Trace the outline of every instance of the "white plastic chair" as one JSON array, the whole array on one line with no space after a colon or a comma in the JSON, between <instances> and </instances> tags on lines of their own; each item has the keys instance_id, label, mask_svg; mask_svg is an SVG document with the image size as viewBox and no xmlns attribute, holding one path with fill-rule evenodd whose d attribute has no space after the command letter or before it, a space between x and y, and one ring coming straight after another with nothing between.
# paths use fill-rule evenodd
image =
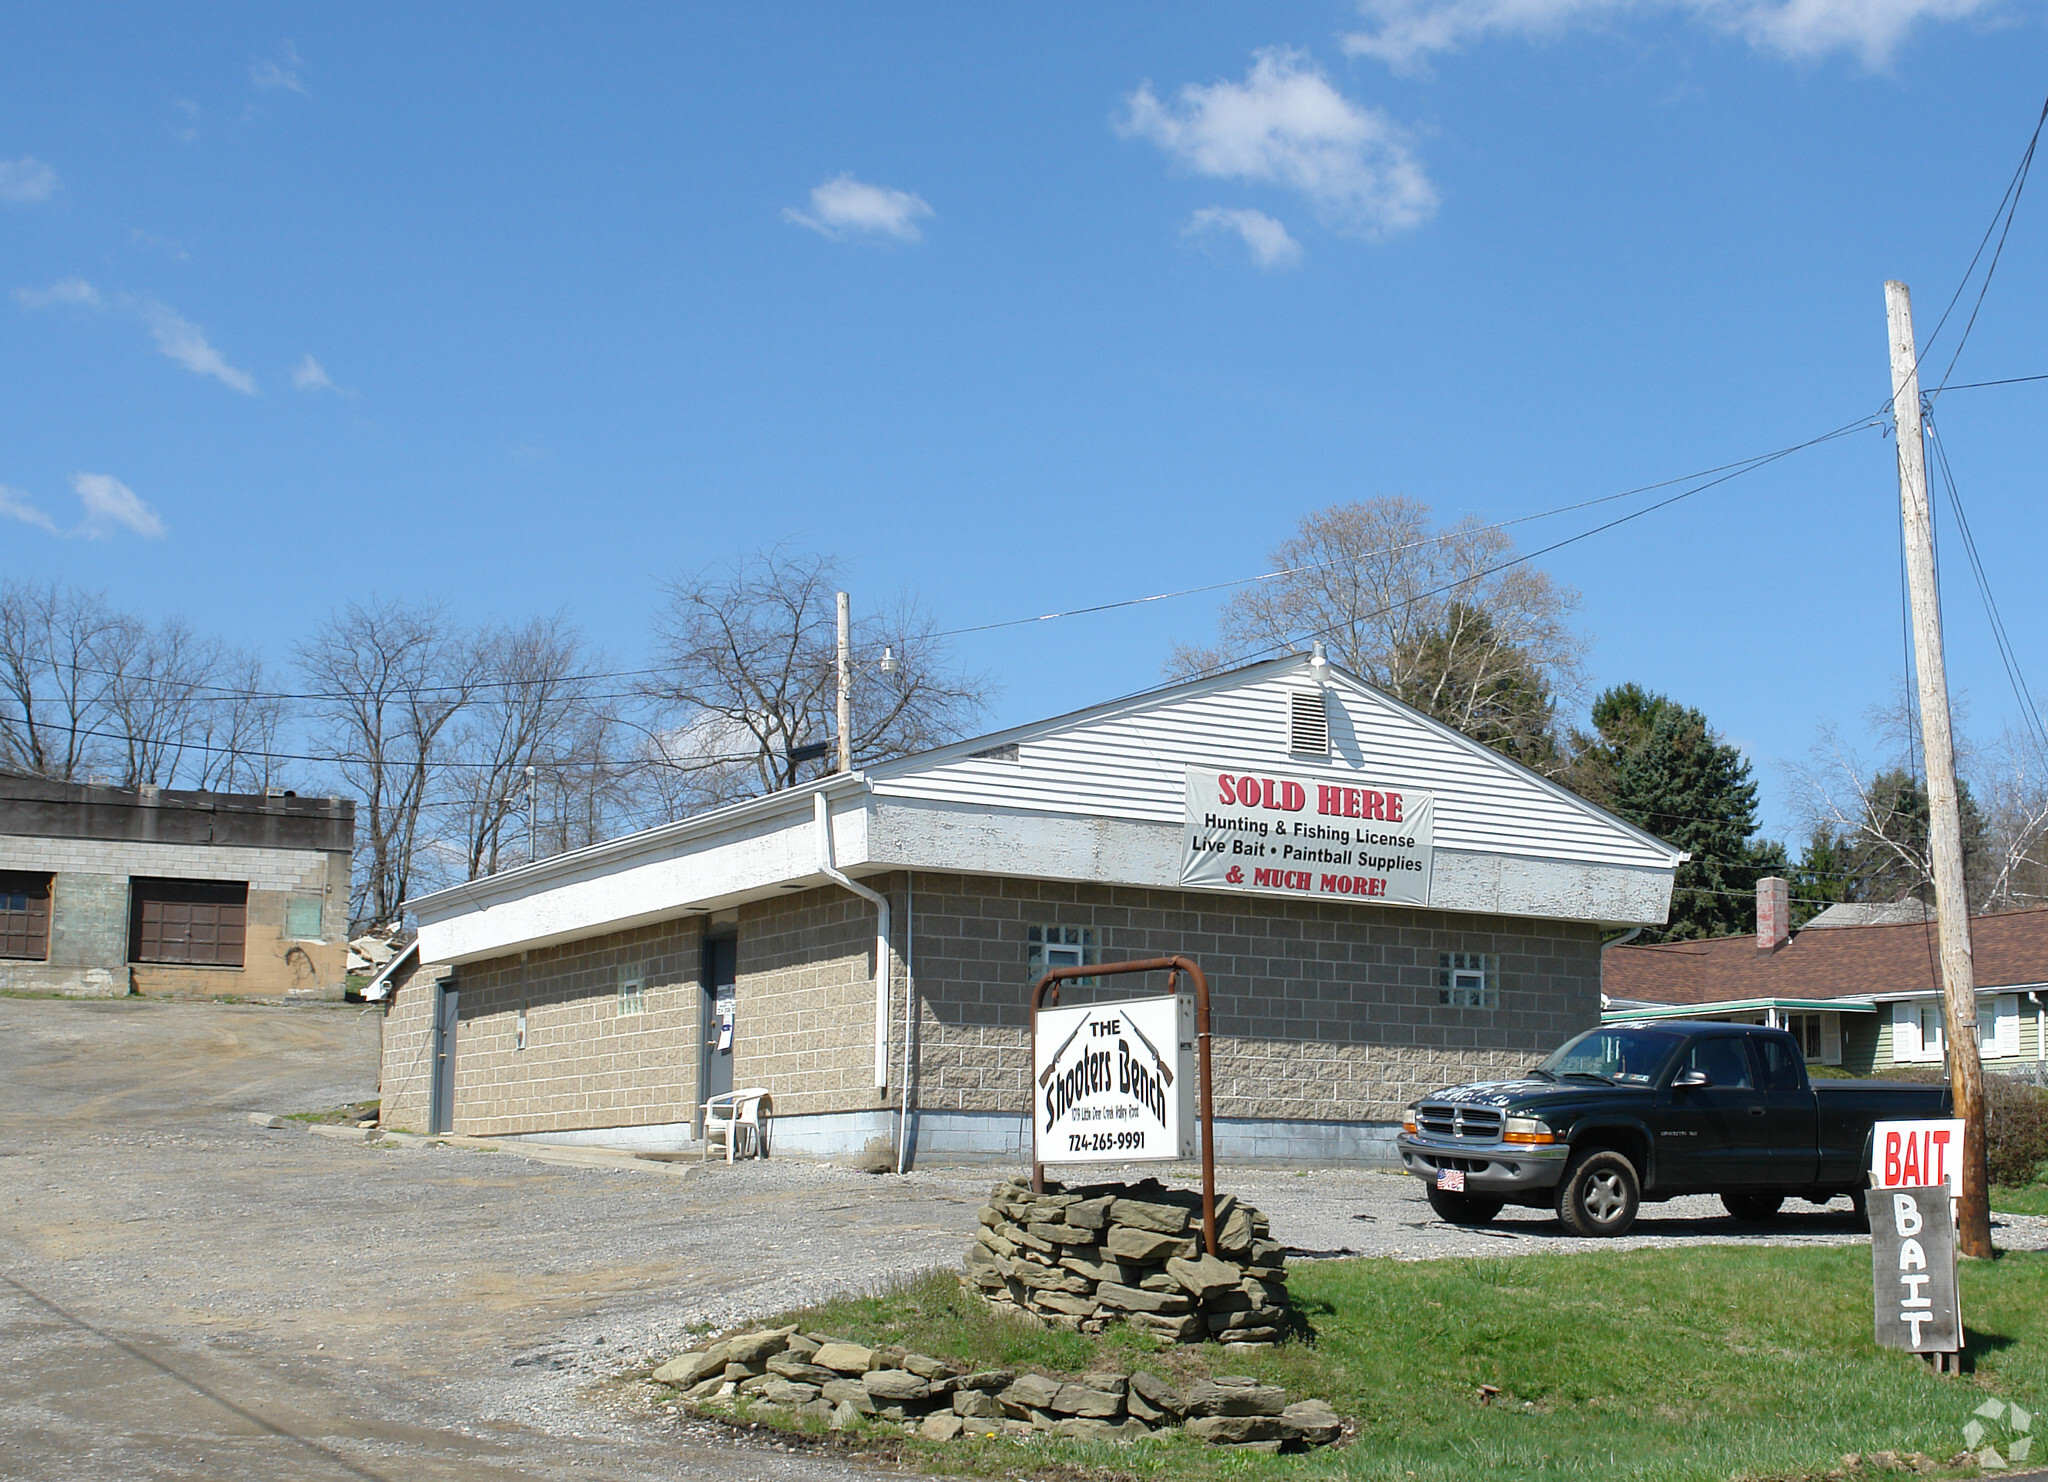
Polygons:
<instances>
[{"instance_id":1,"label":"white plastic chair","mask_svg":"<svg viewBox=\"0 0 2048 1482\"><path fill-rule=\"evenodd\" d=\"M757 1087L722 1093L703 1104L704 1135L700 1147L700 1162L707 1158L714 1140L723 1144L727 1163L732 1163L740 1146L750 1144L752 1150L747 1156L765 1157L764 1131L766 1118L773 1105L767 1089Z\"/></svg>"}]
</instances>

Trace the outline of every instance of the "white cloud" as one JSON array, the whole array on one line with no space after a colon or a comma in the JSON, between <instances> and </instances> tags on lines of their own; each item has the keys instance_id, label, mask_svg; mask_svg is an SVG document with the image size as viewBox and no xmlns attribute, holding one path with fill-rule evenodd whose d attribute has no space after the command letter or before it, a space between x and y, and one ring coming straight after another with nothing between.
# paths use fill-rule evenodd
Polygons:
<instances>
[{"instance_id":1,"label":"white cloud","mask_svg":"<svg viewBox=\"0 0 2048 1482\"><path fill-rule=\"evenodd\" d=\"M1195 212L1185 232L1190 235L1218 231L1233 232L1240 237L1256 262L1264 268L1289 267L1300 260L1301 248L1287 231L1283 223L1257 210L1208 207Z\"/></svg>"},{"instance_id":2,"label":"white cloud","mask_svg":"<svg viewBox=\"0 0 2048 1482\"><path fill-rule=\"evenodd\" d=\"M283 41L277 58L261 58L252 60L250 71L250 84L259 91L290 91L305 96L309 95L301 75L302 63L293 41Z\"/></svg>"},{"instance_id":3,"label":"white cloud","mask_svg":"<svg viewBox=\"0 0 2048 1482\"><path fill-rule=\"evenodd\" d=\"M1423 71L1431 53L1455 50L1487 35L1509 35L1533 40L1558 35L1575 26L1626 14L1677 11L1767 51L1790 57L1815 57L1838 51L1850 52L1872 69L1886 67L1909 30L1920 21L1957 20L1991 10L1998 0L1358 0L1370 29L1343 37L1348 54L1374 56L1400 71Z\"/></svg>"},{"instance_id":4,"label":"white cloud","mask_svg":"<svg viewBox=\"0 0 2048 1482\"><path fill-rule=\"evenodd\" d=\"M64 529L25 492L0 485L0 514L45 530L59 536L104 539L125 530L154 541L164 538L168 531L160 516L123 483L109 475L81 473L73 477L72 486L80 501L84 517L76 527Z\"/></svg>"},{"instance_id":5,"label":"white cloud","mask_svg":"<svg viewBox=\"0 0 2048 1482\"><path fill-rule=\"evenodd\" d=\"M85 508L85 518L77 532L93 539L105 538L119 528L125 528L148 539L162 539L167 532L163 522L156 512L117 479L107 475L80 473L73 478L73 487Z\"/></svg>"},{"instance_id":6,"label":"white cloud","mask_svg":"<svg viewBox=\"0 0 2048 1482\"><path fill-rule=\"evenodd\" d=\"M97 308L103 307L103 301L95 288L87 281L77 277L67 277L42 290L22 288L15 290L14 298L26 308L39 309L58 305Z\"/></svg>"},{"instance_id":7,"label":"white cloud","mask_svg":"<svg viewBox=\"0 0 2048 1482\"><path fill-rule=\"evenodd\" d=\"M53 167L32 157L24 156L16 160L0 160L0 199L13 204L28 205L43 202L56 193L59 177Z\"/></svg>"},{"instance_id":8,"label":"white cloud","mask_svg":"<svg viewBox=\"0 0 2048 1482\"><path fill-rule=\"evenodd\" d=\"M253 376L231 364L207 339L201 328L159 301L122 294L112 300L113 305L134 311L149 329L161 353L197 374L211 377L244 394L255 395L258 389ZM39 309L55 306L67 306L100 309L109 304L90 283L78 277L61 279L46 289L15 289L14 298L26 308ZM306 362L319 370L309 355Z\"/></svg>"},{"instance_id":9,"label":"white cloud","mask_svg":"<svg viewBox=\"0 0 2048 1482\"><path fill-rule=\"evenodd\" d=\"M1184 166L1204 176L1278 185L1302 193L1332 229L1371 239L1416 226L1433 214L1438 198L1400 129L1380 111L1352 102L1336 89L1308 56L1290 48L1260 50L1244 82L1183 85L1171 104L1160 101L1147 84L1131 95L1119 127L1123 133L1149 139Z\"/></svg>"},{"instance_id":10,"label":"white cloud","mask_svg":"<svg viewBox=\"0 0 2048 1482\"><path fill-rule=\"evenodd\" d=\"M332 390L337 389L325 370L313 355L308 352L292 373L292 384L296 389L309 391Z\"/></svg>"},{"instance_id":11,"label":"white cloud","mask_svg":"<svg viewBox=\"0 0 2048 1482\"><path fill-rule=\"evenodd\" d=\"M139 311L162 353L196 374L214 378L233 389L249 395L257 394L257 386L250 374L233 366L206 338L201 328L159 301L148 300L139 305Z\"/></svg>"},{"instance_id":12,"label":"white cloud","mask_svg":"<svg viewBox=\"0 0 2048 1482\"><path fill-rule=\"evenodd\" d=\"M932 208L920 197L912 193L864 183L845 173L814 188L810 193L811 215L786 207L783 218L835 239L858 235L887 237L906 242L920 241L922 234L916 223L919 218L933 216Z\"/></svg>"},{"instance_id":13,"label":"white cloud","mask_svg":"<svg viewBox=\"0 0 2048 1482\"><path fill-rule=\"evenodd\" d=\"M37 505L25 492L0 485L0 515L36 526L52 533L61 533L53 519Z\"/></svg>"}]
</instances>

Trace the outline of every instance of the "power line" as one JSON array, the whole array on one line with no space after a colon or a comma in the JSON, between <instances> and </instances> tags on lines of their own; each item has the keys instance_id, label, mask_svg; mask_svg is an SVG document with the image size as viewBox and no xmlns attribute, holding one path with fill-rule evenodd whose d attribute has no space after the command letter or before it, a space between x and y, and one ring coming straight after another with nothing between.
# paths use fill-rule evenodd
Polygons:
<instances>
[{"instance_id":1,"label":"power line","mask_svg":"<svg viewBox=\"0 0 2048 1482\"><path fill-rule=\"evenodd\" d=\"M1980 258L1993 229L1998 229L1998 242L1979 288L1978 294L1940 385L1932 393L1938 396L1958 362L1979 315L2008 237L2044 125L2048 125L2048 98L2044 98L2042 109L2028 144L1984 235L1957 291L1933 332L1938 335ZM2003 228L1998 227L2001 213L2004 219Z\"/></svg>"}]
</instances>

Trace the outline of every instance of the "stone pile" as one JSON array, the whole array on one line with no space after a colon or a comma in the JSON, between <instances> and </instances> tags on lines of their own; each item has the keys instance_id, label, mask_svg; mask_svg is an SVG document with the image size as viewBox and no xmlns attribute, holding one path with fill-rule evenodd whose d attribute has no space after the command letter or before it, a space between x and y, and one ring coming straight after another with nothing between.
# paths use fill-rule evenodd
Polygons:
<instances>
[{"instance_id":1,"label":"stone pile","mask_svg":"<svg viewBox=\"0 0 2048 1482\"><path fill-rule=\"evenodd\" d=\"M1049 1326L1092 1333L1117 1320L1166 1342L1194 1343L1212 1338L1232 1348L1259 1348L1278 1341L1288 1313L1284 1258L1263 1214L1225 1194L1217 1198L1218 1256L1203 1252L1200 1194L1147 1180L1133 1185L1097 1185L1066 1189L1049 1182L1043 1194L1033 1194L1028 1178L1016 1177L996 1185L979 1215L981 1229L965 1256L963 1281L992 1304L1028 1314Z\"/></svg>"},{"instance_id":2,"label":"stone pile","mask_svg":"<svg viewBox=\"0 0 2048 1482\"><path fill-rule=\"evenodd\" d=\"M756 1414L764 1408L839 1429L890 1422L932 1441L949 1441L965 1436L1061 1436L1080 1439L1124 1441L1176 1429L1205 1442L1272 1451L1325 1445L1339 1438L1343 1422L1324 1400L1288 1403L1284 1390L1246 1377L1217 1377L1177 1389L1150 1372L1086 1374L1069 1379L997 1369L975 1371L890 1344L872 1347L783 1327L734 1336L681 1355L653 1372L655 1381L674 1386L700 1411Z\"/></svg>"}]
</instances>

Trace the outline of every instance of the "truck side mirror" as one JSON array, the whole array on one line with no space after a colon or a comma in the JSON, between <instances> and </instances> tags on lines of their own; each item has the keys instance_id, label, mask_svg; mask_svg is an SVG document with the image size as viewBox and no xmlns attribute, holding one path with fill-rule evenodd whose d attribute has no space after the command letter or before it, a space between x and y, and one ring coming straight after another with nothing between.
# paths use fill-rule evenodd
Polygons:
<instances>
[{"instance_id":1,"label":"truck side mirror","mask_svg":"<svg viewBox=\"0 0 2048 1482\"><path fill-rule=\"evenodd\" d=\"M1674 1088L1710 1087L1713 1082L1705 1071L1697 1069L1689 1069L1680 1072L1672 1082Z\"/></svg>"}]
</instances>

